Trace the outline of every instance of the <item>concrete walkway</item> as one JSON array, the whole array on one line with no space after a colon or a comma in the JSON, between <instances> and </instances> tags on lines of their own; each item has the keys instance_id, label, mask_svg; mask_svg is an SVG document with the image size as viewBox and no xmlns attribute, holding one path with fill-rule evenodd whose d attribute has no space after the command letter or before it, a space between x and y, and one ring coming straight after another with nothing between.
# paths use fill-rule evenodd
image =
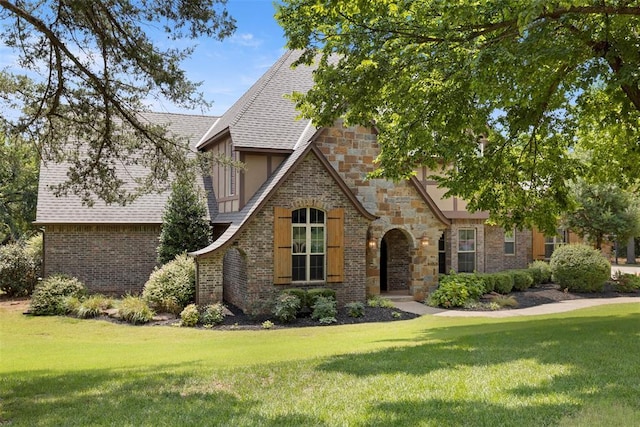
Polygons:
<instances>
[{"instance_id":1,"label":"concrete walkway","mask_svg":"<svg viewBox=\"0 0 640 427\"><path fill-rule=\"evenodd\" d=\"M545 304L527 308L493 311L480 311L448 310L431 307L415 301L409 302L394 302L394 306L403 311L420 315L431 315L443 317L478 317L501 318L550 314L566 312L599 305L609 304L632 303L640 304L640 298L636 297L618 297L616 298L592 298L568 300L554 303Z\"/></svg>"}]
</instances>

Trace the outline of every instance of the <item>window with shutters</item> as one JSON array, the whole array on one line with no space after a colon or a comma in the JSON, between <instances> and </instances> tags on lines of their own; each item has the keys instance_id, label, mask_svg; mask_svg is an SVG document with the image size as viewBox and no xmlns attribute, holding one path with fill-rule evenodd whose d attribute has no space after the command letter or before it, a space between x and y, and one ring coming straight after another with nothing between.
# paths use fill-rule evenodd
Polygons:
<instances>
[{"instance_id":1,"label":"window with shutters","mask_svg":"<svg viewBox=\"0 0 640 427\"><path fill-rule=\"evenodd\" d=\"M292 281L319 281L325 279L325 254L326 250L325 217L325 212L314 208L303 208L292 211Z\"/></svg>"},{"instance_id":2,"label":"window with shutters","mask_svg":"<svg viewBox=\"0 0 640 427\"><path fill-rule=\"evenodd\" d=\"M288 284L292 282L317 281L325 281L329 283L339 283L344 281L344 208L339 208L328 211L312 208L302 208L294 210L278 207L274 207L274 284Z\"/></svg>"}]
</instances>

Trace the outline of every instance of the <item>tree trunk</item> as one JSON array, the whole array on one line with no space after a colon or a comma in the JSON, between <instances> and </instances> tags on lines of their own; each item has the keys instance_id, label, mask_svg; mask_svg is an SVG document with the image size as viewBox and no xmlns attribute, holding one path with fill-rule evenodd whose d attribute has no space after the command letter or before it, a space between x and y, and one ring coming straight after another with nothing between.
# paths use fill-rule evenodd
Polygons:
<instances>
[{"instance_id":1,"label":"tree trunk","mask_svg":"<svg viewBox=\"0 0 640 427\"><path fill-rule=\"evenodd\" d=\"M627 243L627 257L626 264L635 264L635 256L636 258L635 249L635 242L634 237L630 237Z\"/></svg>"}]
</instances>

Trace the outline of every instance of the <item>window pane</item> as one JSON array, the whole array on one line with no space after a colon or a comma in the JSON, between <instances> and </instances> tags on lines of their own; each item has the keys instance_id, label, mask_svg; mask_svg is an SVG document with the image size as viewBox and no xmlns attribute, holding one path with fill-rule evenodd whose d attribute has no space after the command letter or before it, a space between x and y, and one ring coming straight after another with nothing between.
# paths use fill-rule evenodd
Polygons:
<instances>
[{"instance_id":1,"label":"window pane","mask_svg":"<svg viewBox=\"0 0 640 427\"><path fill-rule=\"evenodd\" d=\"M296 254L297 253L306 253L306 227L293 227L293 242L292 253Z\"/></svg>"},{"instance_id":2,"label":"window pane","mask_svg":"<svg viewBox=\"0 0 640 427\"><path fill-rule=\"evenodd\" d=\"M324 255L311 255L310 260L310 280L324 280Z\"/></svg>"},{"instance_id":3,"label":"window pane","mask_svg":"<svg viewBox=\"0 0 640 427\"><path fill-rule=\"evenodd\" d=\"M324 227L311 227L311 253L324 253Z\"/></svg>"},{"instance_id":4,"label":"window pane","mask_svg":"<svg viewBox=\"0 0 640 427\"><path fill-rule=\"evenodd\" d=\"M324 224L324 212L320 210L316 209L310 209L310 223L315 224Z\"/></svg>"},{"instance_id":5,"label":"window pane","mask_svg":"<svg viewBox=\"0 0 640 427\"><path fill-rule=\"evenodd\" d=\"M458 251L467 252L471 252L475 251L475 230L459 230L459 234Z\"/></svg>"},{"instance_id":6,"label":"window pane","mask_svg":"<svg viewBox=\"0 0 640 427\"><path fill-rule=\"evenodd\" d=\"M515 243L513 242L509 242L505 241L504 246L504 250L505 254L515 254Z\"/></svg>"},{"instance_id":7,"label":"window pane","mask_svg":"<svg viewBox=\"0 0 640 427\"><path fill-rule=\"evenodd\" d=\"M304 209L299 209L292 212L292 223L297 224L305 224L306 222L306 212L307 210L303 208Z\"/></svg>"},{"instance_id":8,"label":"window pane","mask_svg":"<svg viewBox=\"0 0 640 427\"><path fill-rule=\"evenodd\" d=\"M294 255L292 261L292 281L301 281L306 280L306 255Z\"/></svg>"},{"instance_id":9,"label":"window pane","mask_svg":"<svg viewBox=\"0 0 640 427\"><path fill-rule=\"evenodd\" d=\"M475 253L458 253L458 272L463 272L470 273L474 272L475 268Z\"/></svg>"}]
</instances>

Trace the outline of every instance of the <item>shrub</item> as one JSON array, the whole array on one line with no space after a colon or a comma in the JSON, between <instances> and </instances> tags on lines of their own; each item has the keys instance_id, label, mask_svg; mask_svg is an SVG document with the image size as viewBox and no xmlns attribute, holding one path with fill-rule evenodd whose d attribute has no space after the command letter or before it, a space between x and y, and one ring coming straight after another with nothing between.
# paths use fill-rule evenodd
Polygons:
<instances>
[{"instance_id":1,"label":"shrub","mask_svg":"<svg viewBox=\"0 0 640 427\"><path fill-rule=\"evenodd\" d=\"M485 293L484 281L480 276L473 274L449 274L451 275L442 276L440 282L438 289L430 295L428 304L436 306L441 306L446 308L455 307L462 307L470 301L476 301Z\"/></svg>"},{"instance_id":2,"label":"shrub","mask_svg":"<svg viewBox=\"0 0 640 427\"><path fill-rule=\"evenodd\" d=\"M262 323L261 325L263 329L272 329L274 326L273 322L269 321L271 320L267 320L263 322Z\"/></svg>"},{"instance_id":3,"label":"shrub","mask_svg":"<svg viewBox=\"0 0 640 427\"><path fill-rule=\"evenodd\" d=\"M90 296L79 303L73 312L76 315L81 318L91 318L99 316L102 312L112 306L112 300L102 295L96 295L98 294Z\"/></svg>"},{"instance_id":4,"label":"shrub","mask_svg":"<svg viewBox=\"0 0 640 427\"><path fill-rule=\"evenodd\" d=\"M147 323L152 320L155 314L153 310L149 307L147 303L143 298L129 295L127 295L120 301L119 312L120 316L126 321L133 324L142 324Z\"/></svg>"},{"instance_id":5,"label":"shrub","mask_svg":"<svg viewBox=\"0 0 640 427\"><path fill-rule=\"evenodd\" d=\"M549 283L551 280L551 269L549 263L540 260L536 260L528 266L528 270L533 274L534 280L534 286L545 283Z\"/></svg>"},{"instance_id":6,"label":"shrub","mask_svg":"<svg viewBox=\"0 0 640 427\"><path fill-rule=\"evenodd\" d=\"M195 263L193 259L185 254L183 254L153 272L144 286L142 297L153 307L157 310L175 310L179 311L193 300L195 296Z\"/></svg>"},{"instance_id":7,"label":"shrub","mask_svg":"<svg viewBox=\"0 0 640 427\"><path fill-rule=\"evenodd\" d=\"M301 307L300 299L296 296L291 294L283 293L276 298L273 314L276 318L283 322L289 322L295 319L297 314Z\"/></svg>"},{"instance_id":8,"label":"shrub","mask_svg":"<svg viewBox=\"0 0 640 427\"><path fill-rule=\"evenodd\" d=\"M511 296L505 296L501 295L496 297L491 300L491 303L496 304L499 308L508 307L512 308L516 308L520 305L519 304L515 297Z\"/></svg>"},{"instance_id":9,"label":"shrub","mask_svg":"<svg viewBox=\"0 0 640 427\"><path fill-rule=\"evenodd\" d=\"M491 273L479 273L481 274L477 274L477 277L482 280L483 286L484 284L485 293L490 293L494 291L495 290L495 286L496 280L495 275Z\"/></svg>"},{"instance_id":10,"label":"shrub","mask_svg":"<svg viewBox=\"0 0 640 427\"><path fill-rule=\"evenodd\" d=\"M225 314L224 310L224 306L220 303L210 305L206 306L201 316L201 322L205 325L214 325L221 324L224 320Z\"/></svg>"},{"instance_id":11,"label":"shrub","mask_svg":"<svg viewBox=\"0 0 640 427\"><path fill-rule=\"evenodd\" d=\"M36 285L39 272L39 265L26 249L24 243L18 242L0 246L0 290L10 297L14 297L27 296L33 292Z\"/></svg>"},{"instance_id":12,"label":"shrub","mask_svg":"<svg viewBox=\"0 0 640 427\"><path fill-rule=\"evenodd\" d=\"M611 266L605 257L597 250L583 244L576 244L562 246L555 250L551 256L550 265L552 272L553 281L558 284L561 288L565 288L570 291L585 292L601 292L604 288L604 284L610 277Z\"/></svg>"},{"instance_id":13,"label":"shrub","mask_svg":"<svg viewBox=\"0 0 640 427\"><path fill-rule=\"evenodd\" d=\"M336 300L336 291L328 288L316 288L307 290L307 302L308 306L312 308L315 304L317 298L321 296L327 298L331 299Z\"/></svg>"},{"instance_id":14,"label":"shrub","mask_svg":"<svg viewBox=\"0 0 640 427\"><path fill-rule=\"evenodd\" d=\"M48 278L37 285L32 296L30 309L33 315L62 315L67 313L65 302L66 297L70 297L74 296L79 298L86 294L86 287L78 279L63 275L56 275Z\"/></svg>"},{"instance_id":15,"label":"shrub","mask_svg":"<svg viewBox=\"0 0 640 427\"><path fill-rule=\"evenodd\" d=\"M636 292L640 289L640 277L633 274L617 272L614 278L615 280L614 285L615 289L619 292L627 293Z\"/></svg>"},{"instance_id":16,"label":"shrub","mask_svg":"<svg viewBox=\"0 0 640 427\"><path fill-rule=\"evenodd\" d=\"M181 320L181 326L192 327L196 326L198 322L200 317L198 309L195 304L189 304L184 308L180 314Z\"/></svg>"},{"instance_id":17,"label":"shrub","mask_svg":"<svg viewBox=\"0 0 640 427\"><path fill-rule=\"evenodd\" d=\"M502 294L506 294L510 293L513 289L514 282L513 277L510 273L506 272L501 272L499 273L495 273L493 274L495 286L495 292Z\"/></svg>"},{"instance_id":18,"label":"shrub","mask_svg":"<svg viewBox=\"0 0 640 427\"><path fill-rule=\"evenodd\" d=\"M306 307L310 307L309 302L309 298L306 290L298 288L290 288L292 289L287 289L282 291L282 293L294 295L299 298L300 302L301 308L302 309Z\"/></svg>"},{"instance_id":19,"label":"shrub","mask_svg":"<svg viewBox=\"0 0 640 427\"><path fill-rule=\"evenodd\" d=\"M77 315L77 312L82 302L80 298L76 296L68 296L64 298L63 303L64 310L65 314L68 314Z\"/></svg>"},{"instance_id":20,"label":"shrub","mask_svg":"<svg viewBox=\"0 0 640 427\"><path fill-rule=\"evenodd\" d=\"M326 324L332 323L336 322L337 310L337 304L335 299L323 296L319 296L315 299L315 303L312 307L313 311L311 315L312 319L317 320L321 323Z\"/></svg>"},{"instance_id":21,"label":"shrub","mask_svg":"<svg viewBox=\"0 0 640 427\"><path fill-rule=\"evenodd\" d=\"M365 308L364 304L361 302L352 302L345 305L346 310L347 308L347 313L349 317L358 318L364 316Z\"/></svg>"},{"instance_id":22,"label":"shrub","mask_svg":"<svg viewBox=\"0 0 640 427\"><path fill-rule=\"evenodd\" d=\"M367 300L367 305L370 307L393 308L395 307L395 306L391 300L376 295L371 298Z\"/></svg>"},{"instance_id":23,"label":"shrub","mask_svg":"<svg viewBox=\"0 0 640 427\"><path fill-rule=\"evenodd\" d=\"M534 281L533 275L527 270L510 270L509 272L513 279L513 289L520 291L524 291L532 286Z\"/></svg>"},{"instance_id":24,"label":"shrub","mask_svg":"<svg viewBox=\"0 0 640 427\"><path fill-rule=\"evenodd\" d=\"M43 251L43 234L37 233L27 239L24 243L24 249L27 256L32 259L36 268L36 273L39 278L42 274L41 267L42 269Z\"/></svg>"}]
</instances>

